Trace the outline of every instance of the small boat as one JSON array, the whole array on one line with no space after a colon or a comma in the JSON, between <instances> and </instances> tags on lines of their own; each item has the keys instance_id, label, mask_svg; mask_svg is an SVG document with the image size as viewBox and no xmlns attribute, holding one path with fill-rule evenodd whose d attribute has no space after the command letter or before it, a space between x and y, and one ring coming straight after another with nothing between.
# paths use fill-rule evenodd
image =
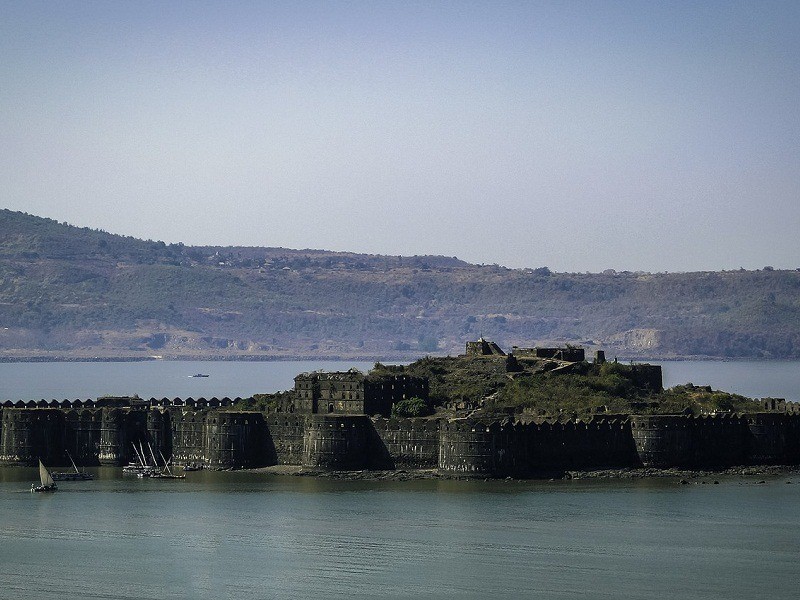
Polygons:
<instances>
[{"instance_id":1,"label":"small boat","mask_svg":"<svg viewBox=\"0 0 800 600\"><path fill-rule=\"evenodd\" d=\"M159 451L161 458L164 463L164 467L162 470L158 465L158 461L153 451L152 447L148 442L148 449L153 460L154 466L146 465L142 465L148 467L143 471L137 472L137 477L141 478L164 479L186 479L186 474L174 474L169 467L169 462L164 458L163 454ZM142 447L142 456L144 456L144 452Z\"/></svg>"},{"instance_id":2,"label":"small boat","mask_svg":"<svg viewBox=\"0 0 800 600\"><path fill-rule=\"evenodd\" d=\"M196 373L198 374L191 375L188 377L193 378L208 378L209 376L208 374Z\"/></svg>"},{"instance_id":3,"label":"small boat","mask_svg":"<svg viewBox=\"0 0 800 600\"><path fill-rule=\"evenodd\" d=\"M190 472L199 471L203 469L203 465L201 464L196 463L192 462L187 464L183 466L182 470L186 472Z\"/></svg>"},{"instance_id":4,"label":"small boat","mask_svg":"<svg viewBox=\"0 0 800 600\"><path fill-rule=\"evenodd\" d=\"M127 474L136 475L140 478L150 477L153 473L157 473L158 469L157 465L152 465L146 460L144 451L140 441L141 453L134 443L132 445L138 462L131 462L127 465L123 466L123 474Z\"/></svg>"},{"instance_id":5,"label":"small boat","mask_svg":"<svg viewBox=\"0 0 800 600\"><path fill-rule=\"evenodd\" d=\"M93 480L93 475L84 471L80 471L77 467L69 452L67 452L67 456L68 456L74 469L74 472L55 472L51 474L53 481L82 481Z\"/></svg>"},{"instance_id":6,"label":"small boat","mask_svg":"<svg viewBox=\"0 0 800 600\"><path fill-rule=\"evenodd\" d=\"M39 460L39 472L41 485L37 487L34 483L31 487L31 492L53 492L58 489L53 479L48 471L43 464L41 460Z\"/></svg>"}]
</instances>

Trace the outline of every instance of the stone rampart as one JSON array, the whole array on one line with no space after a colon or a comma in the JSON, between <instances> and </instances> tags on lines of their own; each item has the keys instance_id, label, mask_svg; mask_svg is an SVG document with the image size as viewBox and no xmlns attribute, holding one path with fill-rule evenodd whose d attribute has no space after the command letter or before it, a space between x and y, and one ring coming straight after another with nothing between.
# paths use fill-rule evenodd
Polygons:
<instances>
[{"instance_id":1,"label":"stone rampart","mask_svg":"<svg viewBox=\"0 0 800 600\"><path fill-rule=\"evenodd\" d=\"M680 415L631 416L631 430L638 456L642 466L659 468L668 467L689 467L695 464L695 449L694 420Z\"/></svg>"},{"instance_id":2,"label":"stone rampart","mask_svg":"<svg viewBox=\"0 0 800 600\"><path fill-rule=\"evenodd\" d=\"M79 465L120 465L136 460L134 445L171 459L176 464L196 463L223 469L281 464L300 465L313 469L435 469L449 476L497 477L529 477L557 471L645 466L654 467L717 468L749 464L798 464L800 460L800 415L788 412L706 416L666 415L600 416L587 421L542 419L531 422L471 419L390 419L360 415L309 415L231 411L221 407L195 409L199 401L174 399L166 405L142 404L131 407L105 407L83 404L67 407L3 407L0 411L0 464L35 465L40 458L49 466L69 465L68 452Z\"/></svg>"},{"instance_id":3,"label":"stone rampart","mask_svg":"<svg viewBox=\"0 0 800 600\"><path fill-rule=\"evenodd\" d=\"M64 450L64 428L65 416L62 411L51 409L22 409L20 410L4 410L2 417L2 433L0 437L0 461L7 464L30 465L38 464L38 459L50 464L60 460Z\"/></svg>"},{"instance_id":4,"label":"stone rampart","mask_svg":"<svg viewBox=\"0 0 800 600\"><path fill-rule=\"evenodd\" d=\"M369 417L348 415L310 415L304 437L303 467L314 469L349 470L359 470L368 467L368 428L372 426Z\"/></svg>"},{"instance_id":5,"label":"stone rampart","mask_svg":"<svg viewBox=\"0 0 800 600\"><path fill-rule=\"evenodd\" d=\"M265 422L267 433L265 440L266 445L265 452L265 460L266 464L298 465L302 463L304 436L307 424L307 419L306 415L290 414L273 414L265 415Z\"/></svg>"},{"instance_id":6,"label":"stone rampart","mask_svg":"<svg viewBox=\"0 0 800 600\"><path fill-rule=\"evenodd\" d=\"M774 413L758 413L745 416L744 420L747 428L746 436L747 444L747 460L752 464L776 464L785 462L787 458L787 426L790 420L785 415Z\"/></svg>"},{"instance_id":7,"label":"stone rampart","mask_svg":"<svg viewBox=\"0 0 800 600\"><path fill-rule=\"evenodd\" d=\"M439 449L439 421L427 419L399 419L373 418L369 437L370 453L369 467L379 469L434 469L438 467Z\"/></svg>"}]
</instances>

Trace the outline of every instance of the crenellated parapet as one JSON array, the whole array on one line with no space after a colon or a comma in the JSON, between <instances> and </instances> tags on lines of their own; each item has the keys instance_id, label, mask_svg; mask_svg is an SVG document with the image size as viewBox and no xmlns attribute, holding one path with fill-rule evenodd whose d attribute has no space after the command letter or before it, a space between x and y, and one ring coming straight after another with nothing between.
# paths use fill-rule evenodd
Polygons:
<instances>
[{"instance_id":1,"label":"crenellated parapet","mask_svg":"<svg viewBox=\"0 0 800 600\"><path fill-rule=\"evenodd\" d=\"M202 398L194 399L190 397L185 399L179 398L143 399L136 396L108 396L95 399L31 400L25 401L21 400L15 401L7 400L0 402L0 408L52 408L56 409L105 408L136 408L140 409L157 408L181 408L206 409L224 408L229 407L242 399L238 397L233 399L226 397L220 399L215 397L210 399Z\"/></svg>"}]
</instances>

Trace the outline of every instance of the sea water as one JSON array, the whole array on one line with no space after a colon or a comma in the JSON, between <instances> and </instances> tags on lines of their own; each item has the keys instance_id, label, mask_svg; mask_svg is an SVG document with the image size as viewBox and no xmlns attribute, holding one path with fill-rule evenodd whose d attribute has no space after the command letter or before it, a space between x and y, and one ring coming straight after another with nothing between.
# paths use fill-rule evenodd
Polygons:
<instances>
[{"instance_id":1,"label":"sea water","mask_svg":"<svg viewBox=\"0 0 800 600\"><path fill-rule=\"evenodd\" d=\"M800 582L800 475L759 479L732 477L683 486L673 479L586 481L449 481L369 482L246 473L189 473L186 480L141 480L121 475L120 469L95 469L96 481L60 483L57 494L31 494L27 488L36 475L35 469L1 468L0 473L0 597L12 599L110 598L117 599L220 598L474 599L565 598L661 599L666 598L723 599L796 599Z\"/></svg>"}]
</instances>

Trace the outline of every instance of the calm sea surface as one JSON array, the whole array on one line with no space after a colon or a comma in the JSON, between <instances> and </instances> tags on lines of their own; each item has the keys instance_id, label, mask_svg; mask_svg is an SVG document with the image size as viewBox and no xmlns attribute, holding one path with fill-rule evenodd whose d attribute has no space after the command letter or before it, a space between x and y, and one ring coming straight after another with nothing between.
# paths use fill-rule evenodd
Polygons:
<instances>
[{"instance_id":1,"label":"calm sea surface","mask_svg":"<svg viewBox=\"0 0 800 600\"><path fill-rule=\"evenodd\" d=\"M140 599L184 598L217 599L295 598L484 599L554 598L707 599L797 599L800 582L800 478L722 479L720 484L680 486L673 480L590 482L465 482L461 481L353 482L248 473L190 473L185 481L140 480L121 476L119 469L97 469L100 479L90 482L63 482L55 495L32 494L27 490L35 470L0 468L0 597L11 599L87 598Z\"/></svg>"},{"instance_id":2,"label":"calm sea surface","mask_svg":"<svg viewBox=\"0 0 800 600\"><path fill-rule=\"evenodd\" d=\"M800 579L800 477L718 478L721 484L679 486L675 480L617 481L466 482L462 481L354 482L249 473L189 473L186 480L164 481L123 477L120 469L93 469L99 479L89 482L63 482L54 495L32 494L27 490L38 475L34 469L0 468L0 599L107 598L111 599L224 598L472 599L573 598L643 599L684 598L733 600L758 598L797 599ZM0 364L2 399L87 398L108 393L163 397L240 396L289 388L296 373L316 369L368 368L370 364L278 362L264 363L152 362L144 363L70 363ZM798 363L724 362L663 362L667 386L691 381L754 396L779 396L797 400L800 381ZM210 378L190 379L197 372L208 373Z\"/></svg>"}]
</instances>

